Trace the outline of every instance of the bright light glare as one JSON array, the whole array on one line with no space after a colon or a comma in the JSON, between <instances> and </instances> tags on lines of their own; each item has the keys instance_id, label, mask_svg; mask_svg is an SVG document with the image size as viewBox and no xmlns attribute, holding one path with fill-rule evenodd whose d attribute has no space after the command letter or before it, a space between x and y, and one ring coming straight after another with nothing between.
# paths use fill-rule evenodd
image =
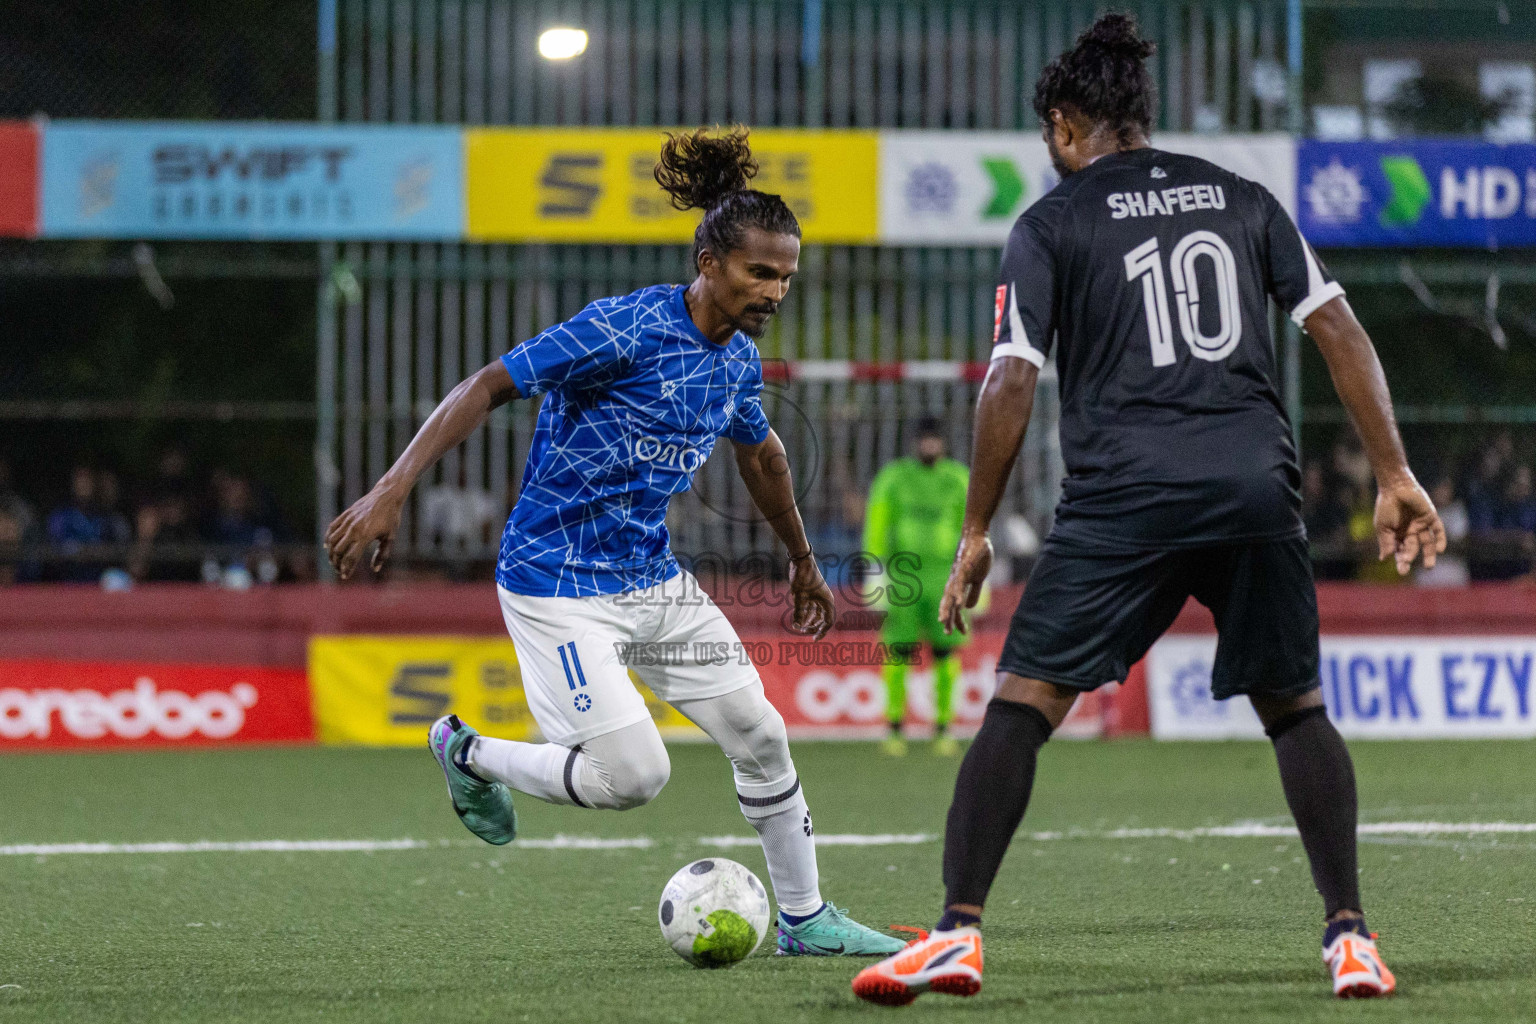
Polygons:
<instances>
[{"instance_id":1,"label":"bright light glare","mask_svg":"<svg viewBox=\"0 0 1536 1024\"><path fill-rule=\"evenodd\" d=\"M550 60L563 60L578 56L585 52L588 42L588 34L585 30L569 28L551 28L541 34L538 41L538 48L541 56Z\"/></svg>"}]
</instances>

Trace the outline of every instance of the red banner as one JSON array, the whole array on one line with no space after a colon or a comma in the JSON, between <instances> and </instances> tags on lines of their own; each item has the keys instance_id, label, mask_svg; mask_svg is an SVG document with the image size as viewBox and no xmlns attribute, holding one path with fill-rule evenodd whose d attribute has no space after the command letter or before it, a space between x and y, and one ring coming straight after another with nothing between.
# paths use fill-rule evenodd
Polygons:
<instances>
[{"instance_id":1,"label":"red banner","mask_svg":"<svg viewBox=\"0 0 1536 1024\"><path fill-rule=\"evenodd\" d=\"M19 121L0 121L0 236L35 238L38 231L38 190L39 134L35 124Z\"/></svg>"},{"instance_id":2,"label":"red banner","mask_svg":"<svg viewBox=\"0 0 1536 1024\"><path fill-rule=\"evenodd\" d=\"M145 663L70 662L54 660L0 660L0 750L57 747L208 745L255 742L312 742L315 736L307 676L303 670Z\"/></svg>"},{"instance_id":3,"label":"red banner","mask_svg":"<svg viewBox=\"0 0 1536 1024\"><path fill-rule=\"evenodd\" d=\"M769 698L783 716L792 736L799 738L874 737L885 730L887 699L881 668L888 655L875 631L836 631L820 642L777 633L747 631L741 637L758 669ZM1138 670L1125 687L1106 686L1079 699L1058 735L1084 737L1146 731L1144 683ZM996 663L1007 633L993 630L977 632L961 652L962 672L953 697L955 734L968 735L978 727L995 687ZM926 650L920 663L908 667L904 725L918 735L931 729L934 713L932 662Z\"/></svg>"}]
</instances>

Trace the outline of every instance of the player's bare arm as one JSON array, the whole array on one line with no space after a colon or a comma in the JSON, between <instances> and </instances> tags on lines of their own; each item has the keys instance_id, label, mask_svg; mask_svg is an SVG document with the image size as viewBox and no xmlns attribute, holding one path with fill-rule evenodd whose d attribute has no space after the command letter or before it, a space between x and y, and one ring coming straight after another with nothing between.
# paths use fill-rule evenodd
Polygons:
<instances>
[{"instance_id":1,"label":"player's bare arm","mask_svg":"<svg viewBox=\"0 0 1536 1024\"><path fill-rule=\"evenodd\" d=\"M1031 413L1039 369L1025 358L1006 357L993 360L984 379L974 419L972 459L962 536L940 606L940 618L946 633L967 631L961 611L975 606L994 559L988 531L1023 439Z\"/></svg>"},{"instance_id":2,"label":"player's bare arm","mask_svg":"<svg viewBox=\"0 0 1536 1024\"><path fill-rule=\"evenodd\" d=\"M520 396L504 364L498 359L461 382L443 399L393 465L368 492L334 520L326 532L325 545L332 566L343 580L348 578L371 544L379 542L369 565L378 573L386 563L406 499L419 477L477 430L492 410Z\"/></svg>"},{"instance_id":3,"label":"player's bare arm","mask_svg":"<svg viewBox=\"0 0 1536 1024\"><path fill-rule=\"evenodd\" d=\"M1374 519L1380 559L1394 558L1399 574L1407 575L1415 559L1421 557L1425 566L1430 568L1446 547L1446 532L1431 499L1410 471L1394 417L1389 389L1374 346L1345 299L1340 296L1322 305L1306 319L1305 328L1316 342L1329 367L1334 386L1356 427L1379 485Z\"/></svg>"},{"instance_id":4,"label":"player's bare arm","mask_svg":"<svg viewBox=\"0 0 1536 1024\"><path fill-rule=\"evenodd\" d=\"M766 438L757 445L734 443L737 467L753 501L788 551L791 594L794 602L793 628L821 640L830 629L835 617L833 596L821 573L804 530L803 521L795 500L792 475L785 449L776 432L770 430Z\"/></svg>"}]
</instances>

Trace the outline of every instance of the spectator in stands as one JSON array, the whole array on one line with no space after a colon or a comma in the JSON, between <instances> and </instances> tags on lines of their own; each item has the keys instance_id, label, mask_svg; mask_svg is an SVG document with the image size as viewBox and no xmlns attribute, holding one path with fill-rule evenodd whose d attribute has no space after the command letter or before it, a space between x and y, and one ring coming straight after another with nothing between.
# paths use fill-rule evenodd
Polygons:
<instances>
[{"instance_id":1,"label":"spectator in stands","mask_svg":"<svg viewBox=\"0 0 1536 1024\"><path fill-rule=\"evenodd\" d=\"M160 497L141 506L136 513L136 543L129 567L132 576L137 580L186 582L201 579L200 556L195 552L201 540L195 527L191 511L189 492L163 491Z\"/></svg>"},{"instance_id":2,"label":"spectator in stands","mask_svg":"<svg viewBox=\"0 0 1536 1024\"><path fill-rule=\"evenodd\" d=\"M1374 521L1376 489L1374 475L1363 447L1353 431L1347 431L1336 441L1332 453L1332 466L1336 480L1337 501L1347 510L1347 555L1354 569L1348 577L1364 582L1396 583L1401 581L1392 562L1378 560Z\"/></svg>"},{"instance_id":3,"label":"spectator in stands","mask_svg":"<svg viewBox=\"0 0 1536 1024\"><path fill-rule=\"evenodd\" d=\"M1519 563L1516 575L1523 576L1533 573L1533 561L1536 557L1536 496L1533 492L1533 476L1531 466L1525 463L1515 467L1510 474L1499 516L1499 528L1506 535L1513 561Z\"/></svg>"},{"instance_id":4,"label":"spectator in stands","mask_svg":"<svg viewBox=\"0 0 1536 1024\"><path fill-rule=\"evenodd\" d=\"M30 555L25 554L24 547L40 541L40 521L33 505L13 487L10 463L0 458L0 585L37 579L41 569Z\"/></svg>"},{"instance_id":5,"label":"spectator in stands","mask_svg":"<svg viewBox=\"0 0 1536 1024\"><path fill-rule=\"evenodd\" d=\"M1446 552L1438 558L1434 567L1426 569L1420 567L1414 578L1416 584L1421 586L1444 587L1464 586L1470 582L1469 565L1465 547L1469 529L1467 508L1457 494L1454 480L1449 474L1442 474L1433 487L1431 494L1446 530L1448 544Z\"/></svg>"},{"instance_id":6,"label":"spectator in stands","mask_svg":"<svg viewBox=\"0 0 1536 1024\"><path fill-rule=\"evenodd\" d=\"M108 543L121 544L132 538L132 530L128 519L121 507L121 491L118 474L110 470L100 470L96 478L96 509L104 524L104 531Z\"/></svg>"},{"instance_id":7,"label":"spectator in stands","mask_svg":"<svg viewBox=\"0 0 1536 1024\"><path fill-rule=\"evenodd\" d=\"M21 579L21 547L23 535L23 528L20 519L12 514L7 507L0 507L0 586L16 583Z\"/></svg>"},{"instance_id":8,"label":"spectator in stands","mask_svg":"<svg viewBox=\"0 0 1536 1024\"><path fill-rule=\"evenodd\" d=\"M218 582L235 589L243 589L255 581L272 584L277 578L279 570L272 551L275 538L273 530L258 518L253 490L249 479L217 469L213 475L214 509L205 530L204 539L222 549L204 559L202 576L205 582Z\"/></svg>"},{"instance_id":9,"label":"spectator in stands","mask_svg":"<svg viewBox=\"0 0 1536 1024\"><path fill-rule=\"evenodd\" d=\"M1341 497L1341 488L1331 480L1324 466L1315 460L1305 465L1302 483L1302 513L1312 551L1315 578L1329 580L1353 578L1355 561L1349 539L1349 509Z\"/></svg>"},{"instance_id":10,"label":"spectator in stands","mask_svg":"<svg viewBox=\"0 0 1536 1024\"><path fill-rule=\"evenodd\" d=\"M155 475L147 490L150 501L157 505L173 499L179 499L189 518L195 518L197 499L196 488L193 483L188 458L185 452L176 446L164 450L157 459Z\"/></svg>"},{"instance_id":11,"label":"spectator in stands","mask_svg":"<svg viewBox=\"0 0 1536 1024\"><path fill-rule=\"evenodd\" d=\"M38 523L38 517L33 505L14 488L10 463L0 457L0 513L15 521L23 541L35 539Z\"/></svg>"},{"instance_id":12,"label":"spectator in stands","mask_svg":"<svg viewBox=\"0 0 1536 1024\"><path fill-rule=\"evenodd\" d=\"M68 556L86 556L89 548L124 543L129 539L126 524L120 515L113 517L104 510L101 501L100 477L90 467L81 465L71 471L69 500L50 514L47 521L47 537L61 554ZM109 563L98 557L70 557L58 572L59 579L77 582L97 580Z\"/></svg>"},{"instance_id":13,"label":"spectator in stands","mask_svg":"<svg viewBox=\"0 0 1536 1024\"><path fill-rule=\"evenodd\" d=\"M1471 577L1475 580L1509 580L1532 572L1533 553L1536 549L1536 499L1532 493L1532 474L1529 465L1512 465L1496 444L1484 450L1474 482L1477 491L1476 504L1469 494Z\"/></svg>"},{"instance_id":14,"label":"spectator in stands","mask_svg":"<svg viewBox=\"0 0 1536 1024\"><path fill-rule=\"evenodd\" d=\"M1506 462L1505 457L1499 446L1490 445L1482 450L1476 471L1468 479L1465 490L1470 531L1476 534L1487 533L1497 529L1501 501L1505 488Z\"/></svg>"},{"instance_id":15,"label":"spectator in stands","mask_svg":"<svg viewBox=\"0 0 1536 1024\"><path fill-rule=\"evenodd\" d=\"M1529 465L1523 464L1516 467L1510 475L1499 516L1499 526L1503 529L1525 534L1536 534L1536 497L1533 493L1533 481L1532 470Z\"/></svg>"},{"instance_id":16,"label":"spectator in stands","mask_svg":"<svg viewBox=\"0 0 1536 1024\"><path fill-rule=\"evenodd\" d=\"M469 485L467 468L461 466L457 486L445 482L424 489L420 495L421 536L456 553L488 548L498 541L507 512L504 502L498 501L486 488Z\"/></svg>"}]
</instances>

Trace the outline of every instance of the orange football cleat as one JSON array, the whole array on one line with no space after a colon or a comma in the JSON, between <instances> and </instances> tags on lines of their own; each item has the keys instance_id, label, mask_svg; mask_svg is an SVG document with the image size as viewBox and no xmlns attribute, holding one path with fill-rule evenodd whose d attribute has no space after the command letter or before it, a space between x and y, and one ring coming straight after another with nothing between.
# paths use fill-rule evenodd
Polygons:
<instances>
[{"instance_id":1,"label":"orange football cleat","mask_svg":"<svg viewBox=\"0 0 1536 1024\"><path fill-rule=\"evenodd\" d=\"M924 992L930 991L959 996L971 996L980 991L983 961L981 934L976 927L964 927L948 931L934 932L911 942L901 951L861 971L852 982L853 991L859 998L875 1003L894 1006L907 1005Z\"/></svg>"},{"instance_id":2,"label":"orange football cleat","mask_svg":"<svg viewBox=\"0 0 1536 1024\"><path fill-rule=\"evenodd\" d=\"M1331 969L1334 994L1340 998L1370 998L1391 995L1396 987L1394 976L1381 959L1376 945L1374 932L1370 937L1354 932L1343 932L1323 952L1323 960Z\"/></svg>"}]
</instances>

